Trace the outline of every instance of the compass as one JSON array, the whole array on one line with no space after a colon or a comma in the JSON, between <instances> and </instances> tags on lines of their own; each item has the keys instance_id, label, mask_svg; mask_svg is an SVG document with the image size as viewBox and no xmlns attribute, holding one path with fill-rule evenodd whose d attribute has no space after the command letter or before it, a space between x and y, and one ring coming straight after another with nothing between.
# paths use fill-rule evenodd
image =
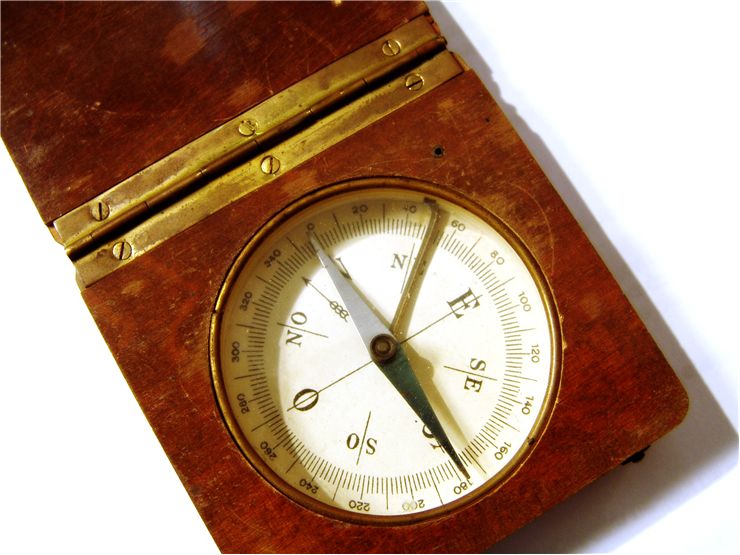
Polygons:
<instances>
[{"instance_id":1,"label":"compass","mask_svg":"<svg viewBox=\"0 0 740 555\"><path fill-rule=\"evenodd\" d=\"M187 11L165 3L62 5L3 4L3 138L42 217L75 266L81 294L162 447L218 547L225 552L472 552L486 549L657 440L680 422L687 409L686 392L589 240L479 77L451 50L423 3L225 3Z\"/></svg>"},{"instance_id":2,"label":"compass","mask_svg":"<svg viewBox=\"0 0 740 555\"><path fill-rule=\"evenodd\" d=\"M440 197L431 185L411 180L375 178L337 185L302 199L276 216L247 245L228 276L218 302L212 335L213 373L221 409L244 455L276 488L299 503L340 519L394 522L427 518L468 502L496 485L529 454L547 419L557 385L560 346L554 306L545 279L522 243L494 216L468 203Z\"/></svg>"}]
</instances>

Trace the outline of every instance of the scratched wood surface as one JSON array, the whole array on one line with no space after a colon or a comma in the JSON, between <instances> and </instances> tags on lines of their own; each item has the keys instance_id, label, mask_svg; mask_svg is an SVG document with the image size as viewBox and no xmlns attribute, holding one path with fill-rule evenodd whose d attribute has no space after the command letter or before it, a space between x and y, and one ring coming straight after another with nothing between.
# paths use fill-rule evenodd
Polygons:
<instances>
[{"instance_id":1,"label":"scratched wood surface","mask_svg":"<svg viewBox=\"0 0 740 555\"><path fill-rule=\"evenodd\" d=\"M45 222L51 221L241 112L425 11L422 2L343 2L340 6L327 2L135 2L1 2L2 31L2 137Z\"/></svg>"},{"instance_id":2,"label":"scratched wood surface","mask_svg":"<svg viewBox=\"0 0 740 555\"><path fill-rule=\"evenodd\" d=\"M296 168L288 168L278 180L209 217L83 291L84 297L131 387L177 471L220 548L228 552L466 552L483 550L640 450L680 422L688 406L685 392L617 285L558 196L475 74L467 72ZM553 417L529 459L509 480L475 504L438 520L399 527L361 527L332 520L307 511L278 493L257 474L235 446L218 411L210 378L208 343L209 324L216 297L227 270L249 237L283 206L318 187L351 178L381 175L406 176L428 181L464 194L503 219L529 246L552 287L561 318L564 344L562 381ZM436 146L444 147L444 156L434 156Z\"/></svg>"}]
</instances>

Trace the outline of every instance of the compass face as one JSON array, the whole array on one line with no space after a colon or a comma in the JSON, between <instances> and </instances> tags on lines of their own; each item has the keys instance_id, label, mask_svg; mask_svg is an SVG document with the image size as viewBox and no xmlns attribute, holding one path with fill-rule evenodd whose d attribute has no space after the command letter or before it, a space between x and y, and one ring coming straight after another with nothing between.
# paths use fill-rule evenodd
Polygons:
<instances>
[{"instance_id":1,"label":"compass face","mask_svg":"<svg viewBox=\"0 0 740 555\"><path fill-rule=\"evenodd\" d=\"M343 520L400 523L436 516L474 500L510 475L534 448L552 408L559 376L560 344L553 304L546 284L532 258L513 234L491 215L460 203L419 182L373 182L331 186L280 213L247 244L228 276L217 304L212 334L213 374L221 410L240 448L255 468L280 491L311 509ZM372 358L358 330L359 317L317 255L317 249L326 254L378 320L389 327L454 451L455 461L438 433L433 432Z\"/></svg>"}]
</instances>

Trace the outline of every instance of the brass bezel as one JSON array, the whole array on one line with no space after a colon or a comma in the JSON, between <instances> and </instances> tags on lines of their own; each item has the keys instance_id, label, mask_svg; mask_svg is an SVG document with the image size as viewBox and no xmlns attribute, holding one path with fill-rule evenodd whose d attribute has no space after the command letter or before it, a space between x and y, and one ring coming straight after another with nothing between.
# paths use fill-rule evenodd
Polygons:
<instances>
[{"instance_id":1,"label":"brass bezel","mask_svg":"<svg viewBox=\"0 0 740 555\"><path fill-rule=\"evenodd\" d=\"M323 186L291 202L276 213L246 242L229 269L219 292L211 319L209 342L210 364L216 402L229 432L248 463L273 489L304 508L346 523L382 526L406 525L443 518L478 503L495 492L519 470L535 450L551 419L560 387L562 372L562 329L552 289L534 256L515 232L504 222L490 211L447 187L410 178L393 176L358 178ZM222 309L235 282L250 256L275 229L294 216L315 203L330 197L368 189L401 189L437 197L471 212L493 228L510 244L532 275L545 307L549 328L552 351L549 383L542 408L535 421L528 438L507 464L494 476L474 491L443 506L407 515L364 515L331 506L305 494L279 476L259 456L244 435L230 407L221 375L218 342L221 326Z\"/></svg>"}]
</instances>

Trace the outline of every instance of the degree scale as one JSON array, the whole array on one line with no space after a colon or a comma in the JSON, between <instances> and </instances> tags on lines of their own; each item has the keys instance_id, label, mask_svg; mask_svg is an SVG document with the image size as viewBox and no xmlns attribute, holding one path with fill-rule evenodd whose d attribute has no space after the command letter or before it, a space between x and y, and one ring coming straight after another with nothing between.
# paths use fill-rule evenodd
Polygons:
<instances>
[{"instance_id":1,"label":"degree scale","mask_svg":"<svg viewBox=\"0 0 740 555\"><path fill-rule=\"evenodd\" d=\"M448 160L451 153L450 152L450 148L448 147L447 146L445 154L448 158L447 158ZM455 301L455 298L459 298L458 296L454 295L451 298L446 300L445 302ZM421 203L420 206L424 206ZM555 295L556 297L557 299L557 295ZM154 252L156 251L151 251ZM557 289L556 292L557 294Z\"/></svg>"}]
</instances>

